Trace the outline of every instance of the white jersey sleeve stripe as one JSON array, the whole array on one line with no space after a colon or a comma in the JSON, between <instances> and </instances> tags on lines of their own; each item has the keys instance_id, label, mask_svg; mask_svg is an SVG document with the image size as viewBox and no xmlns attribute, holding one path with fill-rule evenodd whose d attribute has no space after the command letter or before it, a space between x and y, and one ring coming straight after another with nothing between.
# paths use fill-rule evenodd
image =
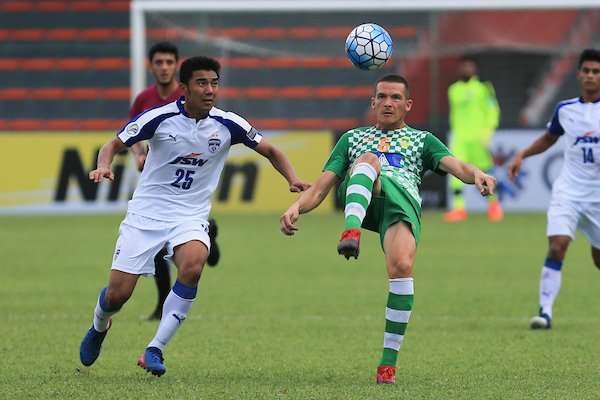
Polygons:
<instances>
[{"instance_id":1,"label":"white jersey sleeve stripe","mask_svg":"<svg viewBox=\"0 0 600 400\"><path fill-rule=\"evenodd\" d=\"M233 113L230 111L224 111L217 108L212 108L216 115L218 115L230 120L234 122L247 132L249 132L252 127L249 122L235 113Z\"/></svg>"},{"instance_id":2,"label":"white jersey sleeve stripe","mask_svg":"<svg viewBox=\"0 0 600 400\"><path fill-rule=\"evenodd\" d=\"M209 115L209 116L227 127L231 135L231 145L242 143L248 147L254 148L262 141L262 135L244 119L236 114L229 112L224 112L214 107Z\"/></svg>"},{"instance_id":3,"label":"white jersey sleeve stripe","mask_svg":"<svg viewBox=\"0 0 600 400\"><path fill-rule=\"evenodd\" d=\"M158 126L165 120L169 118L181 114L177 106L173 106L174 102L165 106L153 109L141 114L124 127L122 131L117 135L128 147L140 141L152 138Z\"/></svg>"}]
</instances>

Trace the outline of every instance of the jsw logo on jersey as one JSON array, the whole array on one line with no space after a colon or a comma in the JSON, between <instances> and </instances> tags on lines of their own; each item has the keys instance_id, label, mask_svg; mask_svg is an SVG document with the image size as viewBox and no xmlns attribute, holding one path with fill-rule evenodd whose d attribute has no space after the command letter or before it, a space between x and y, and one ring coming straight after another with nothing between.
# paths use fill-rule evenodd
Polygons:
<instances>
[{"instance_id":1,"label":"jsw logo on jersey","mask_svg":"<svg viewBox=\"0 0 600 400\"><path fill-rule=\"evenodd\" d=\"M180 156L174 159L173 161L169 162L169 164L179 164L184 165L201 166L205 164L208 160L197 158L203 153L191 153L188 155L184 156Z\"/></svg>"},{"instance_id":2,"label":"jsw logo on jersey","mask_svg":"<svg viewBox=\"0 0 600 400\"><path fill-rule=\"evenodd\" d=\"M594 131L585 132L583 136L578 136L575 141L573 145L582 144L596 144L600 142L600 137L596 136L593 136Z\"/></svg>"}]
</instances>

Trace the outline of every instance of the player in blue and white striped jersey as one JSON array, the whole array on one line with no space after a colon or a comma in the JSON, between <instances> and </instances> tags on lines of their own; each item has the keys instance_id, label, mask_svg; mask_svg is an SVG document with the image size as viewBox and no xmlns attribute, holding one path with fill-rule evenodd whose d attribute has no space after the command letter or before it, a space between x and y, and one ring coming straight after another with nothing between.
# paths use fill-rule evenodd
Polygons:
<instances>
[{"instance_id":1,"label":"player in blue and white striped jersey","mask_svg":"<svg viewBox=\"0 0 600 400\"><path fill-rule=\"evenodd\" d=\"M550 329L552 325L552 307L560 289L562 264L570 242L575 239L575 231L579 227L590 243L592 256L595 266L600 268L600 50L588 49L581 53L578 65L577 76L581 89L581 97L563 101L558 104L548 125L547 131L527 148L518 153L509 165L509 173L512 178L517 176L524 158L547 151L561 136L565 142L564 161L561 173L553 185L551 202L548 211L547 235L549 239L549 249L541 274L539 294L540 304L539 314L531 319L530 324L531 329Z\"/></svg>"},{"instance_id":2,"label":"player in blue and white striped jersey","mask_svg":"<svg viewBox=\"0 0 600 400\"><path fill-rule=\"evenodd\" d=\"M98 157L98 168L90 172L90 180L114 179L110 167L115 153L144 139L148 141L149 150L139 183L129 204L127 214L120 226L108 287L102 289L95 308L93 324L80 345L80 360L86 366L93 364L99 355L101 346L110 325L111 318L131 296L140 275L154 274L154 255L166 245L177 267L177 279L165 301L161 321L155 335L138 361L139 365L158 377L166 371L163 361L163 349L185 318L196 296L198 282L210 248L207 219L211 208L211 196L217 185L231 145L243 144L267 158L288 182L290 191L299 192L310 186L299 180L286 156L270 144L247 121L235 114L213 107L218 90L220 65L216 60L204 57L192 57L181 64L180 79L184 97L176 101L141 114L126 125L113 140L102 147Z\"/></svg>"}]
</instances>

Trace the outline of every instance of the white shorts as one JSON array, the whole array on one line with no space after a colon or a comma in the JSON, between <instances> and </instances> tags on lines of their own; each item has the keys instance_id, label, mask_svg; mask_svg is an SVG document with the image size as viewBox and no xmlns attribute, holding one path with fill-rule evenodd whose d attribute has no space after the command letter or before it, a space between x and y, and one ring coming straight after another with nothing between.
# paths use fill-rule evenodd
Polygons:
<instances>
[{"instance_id":1,"label":"white shorts","mask_svg":"<svg viewBox=\"0 0 600 400\"><path fill-rule=\"evenodd\" d=\"M547 213L547 236L564 235L568 236L572 239L575 239L576 228L580 228L582 232L587 238L591 245L596 248L600 248L600 202L581 202L564 199L553 196Z\"/></svg>"},{"instance_id":2,"label":"white shorts","mask_svg":"<svg viewBox=\"0 0 600 400\"><path fill-rule=\"evenodd\" d=\"M169 260L173 257L175 247L184 243L194 240L200 241L210 249L210 240L208 234L208 222L204 220L193 220L175 223L155 220L132 213L128 213L120 225L113 258L112 269L138 275L154 275L155 271L154 259L157 253L166 245L168 252L164 259Z\"/></svg>"}]
</instances>

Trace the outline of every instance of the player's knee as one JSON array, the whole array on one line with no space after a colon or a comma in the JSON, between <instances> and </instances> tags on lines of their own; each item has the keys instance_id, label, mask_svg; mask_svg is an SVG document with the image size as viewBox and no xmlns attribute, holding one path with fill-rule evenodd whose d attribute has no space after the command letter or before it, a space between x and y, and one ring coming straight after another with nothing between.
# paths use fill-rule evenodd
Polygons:
<instances>
[{"instance_id":1,"label":"player's knee","mask_svg":"<svg viewBox=\"0 0 600 400\"><path fill-rule=\"evenodd\" d=\"M400 258L389 262L388 267L388 274L391 279L400 278L404 278L412 276L412 261L407 257L405 258Z\"/></svg>"},{"instance_id":2,"label":"player's knee","mask_svg":"<svg viewBox=\"0 0 600 400\"><path fill-rule=\"evenodd\" d=\"M198 258L194 258L184 261L179 267L178 279L185 284L191 285L195 285L199 280L202 272L203 266L203 260Z\"/></svg>"},{"instance_id":3,"label":"player's knee","mask_svg":"<svg viewBox=\"0 0 600 400\"><path fill-rule=\"evenodd\" d=\"M359 163L366 163L372 166L378 174L380 171L380 165L378 157L374 154L369 152L370 153L365 153L358 157L355 162L355 165Z\"/></svg>"}]
</instances>

